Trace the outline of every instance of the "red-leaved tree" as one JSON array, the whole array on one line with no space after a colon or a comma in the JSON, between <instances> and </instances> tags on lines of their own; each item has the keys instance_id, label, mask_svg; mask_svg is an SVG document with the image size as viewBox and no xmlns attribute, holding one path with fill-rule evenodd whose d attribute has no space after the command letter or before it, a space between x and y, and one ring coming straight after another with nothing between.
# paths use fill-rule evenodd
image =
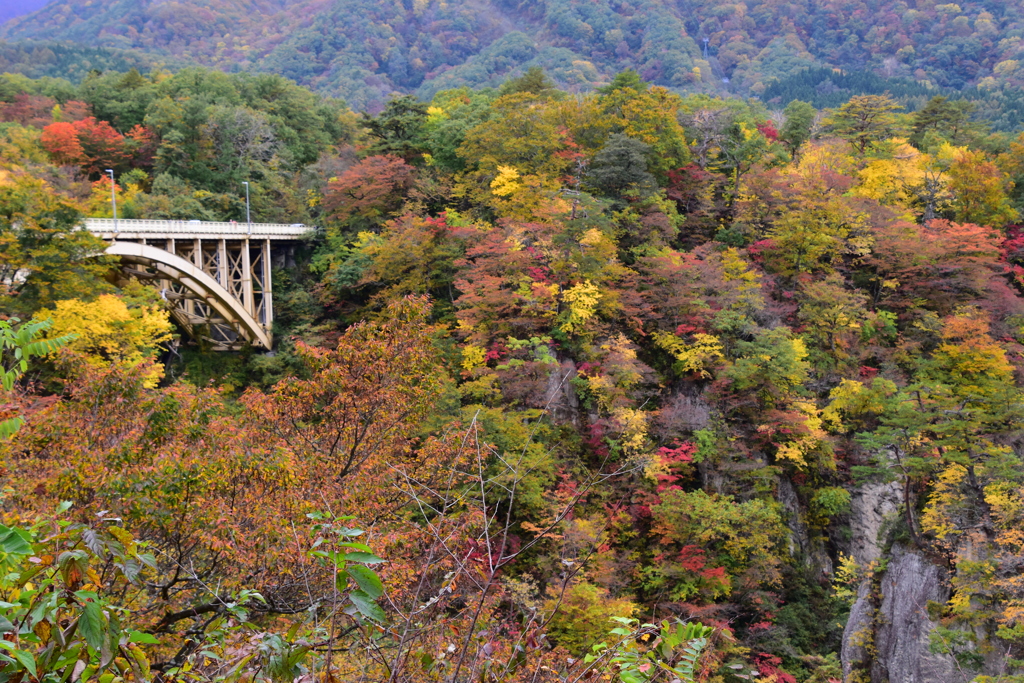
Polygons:
<instances>
[{"instance_id":1,"label":"red-leaved tree","mask_svg":"<svg viewBox=\"0 0 1024 683\"><path fill-rule=\"evenodd\" d=\"M80 166L85 173L92 175L100 175L107 168L120 169L126 165L133 149L143 146L136 141L141 138L148 143L148 137L143 135L139 131L133 130L130 143L107 122L91 116L73 123L57 122L46 126L42 131L41 142L56 164Z\"/></svg>"},{"instance_id":2,"label":"red-leaved tree","mask_svg":"<svg viewBox=\"0 0 1024 683\"><path fill-rule=\"evenodd\" d=\"M363 228L381 222L400 207L413 182L415 169L395 155L369 156L329 182L322 205L326 214L339 223L360 223L349 227Z\"/></svg>"}]
</instances>

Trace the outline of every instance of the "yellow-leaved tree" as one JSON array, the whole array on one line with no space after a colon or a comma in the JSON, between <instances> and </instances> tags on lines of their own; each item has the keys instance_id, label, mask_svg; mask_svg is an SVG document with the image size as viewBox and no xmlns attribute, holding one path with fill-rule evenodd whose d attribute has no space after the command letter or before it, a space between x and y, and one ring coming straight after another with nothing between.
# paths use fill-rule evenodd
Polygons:
<instances>
[{"instance_id":1,"label":"yellow-leaved tree","mask_svg":"<svg viewBox=\"0 0 1024 683\"><path fill-rule=\"evenodd\" d=\"M92 301L72 299L58 301L52 309L43 309L36 315L40 320L51 319L53 324L49 331L49 338L73 334L77 337L66 347L80 355L84 362L97 367L106 367L113 364L133 366L156 358L160 344L172 338L172 328L168 312L152 302L139 304L117 295L105 294ZM154 362L147 375L146 386L155 387L163 376L163 364Z\"/></svg>"},{"instance_id":2,"label":"yellow-leaved tree","mask_svg":"<svg viewBox=\"0 0 1024 683\"><path fill-rule=\"evenodd\" d=\"M560 327L561 331L567 334L579 334L583 332L587 322L594 316L601 298L600 288L593 284L589 279L584 282L578 283L563 291L562 299L566 307Z\"/></svg>"}]
</instances>

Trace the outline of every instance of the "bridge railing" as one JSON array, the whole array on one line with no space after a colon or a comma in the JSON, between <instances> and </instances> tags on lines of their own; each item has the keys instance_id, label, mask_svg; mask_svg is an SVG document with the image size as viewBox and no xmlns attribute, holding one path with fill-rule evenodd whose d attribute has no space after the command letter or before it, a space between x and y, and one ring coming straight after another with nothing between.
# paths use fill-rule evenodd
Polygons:
<instances>
[{"instance_id":1,"label":"bridge railing","mask_svg":"<svg viewBox=\"0 0 1024 683\"><path fill-rule=\"evenodd\" d=\"M265 239L296 239L313 230L312 226L292 224L246 223L228 222L163 220L119 219L115 222L113 218L85 218L85 228L90 232L103 235L125 234L185 236L215 235L220 237L236 236L240 239L246 236Z\"/></svg>"}]
</instances>

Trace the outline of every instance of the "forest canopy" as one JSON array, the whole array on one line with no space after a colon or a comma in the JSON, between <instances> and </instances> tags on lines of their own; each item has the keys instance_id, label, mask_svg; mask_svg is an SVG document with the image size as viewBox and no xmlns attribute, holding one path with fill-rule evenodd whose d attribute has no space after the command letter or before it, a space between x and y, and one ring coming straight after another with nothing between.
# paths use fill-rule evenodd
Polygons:
<instances>
[{"instance_id":1,"label":"forest canopy","mask_svg":"<svg viewBox=\"0 0 1024 683\"><path fill-rule=\"evenodd\" d=\"M84 76L91 70L202 65L227 71L266 72L282 75L324 94L343 98L356 109L378 113L392 93L415 94L426 100L443 89L494 87L534 66L544 68L566 91L583 92L607 85L618 72L633 68L647 81L677 91L775 99L780 83L785 91L811 77L817 96L871 94L880 81L887 90L947 95L962 92L969 99L991 101L993 110L1015 110L1005 127L1017 127L1022 119L1019 92L1024 83L1024 10L1019 3L987 0L962 4L891 0L870 3L830 1L784 3L773 0L731 2L646 0L575 2L568 0L485 0L472 4L425 0L401 3L305 0L182 0L170 3L52 1L38 11L12 20L0 27L0 71L15 71L34 76ZM792 96L824 108L840 105L839 100L819 101L802 91ZM836 73L831 79L813 74Z\"/></svg>"},{"instance_id":2,"label":"forest canopy","mask_svg":"<svg viewBox=\"0 0 1024 683\"><path fill-rule=\"evenodd\" d=\"M568 91L540 67L477 89L461 86L387 99L377 114L361 113L283 77L188 67L176 72L96 72L80 81L0 75L0 470L0 596L12 616L0 617L0 673L6 680L197 681L229 680L554 681L869 681L895 647L943 681L1024 676L1020 518L1024 503L1024 231L1024 131L992 128L983 106L951 95L933 95L911 110L891 92L866 92L827 104L680 94L646 71L621 70L591 92ZM83 216L110 216L111 168L121 218L245 221L245 182L254 221L316 226L275 274L275 352L212 353L171 324L166 300L142 282L114 288L101 241L78 228ZM927 608L893 631L894 592L914 589ZM566 34L586 30L551 7ZM960 15L937 7L947 25Z\"/></svg>"}]
</instances>

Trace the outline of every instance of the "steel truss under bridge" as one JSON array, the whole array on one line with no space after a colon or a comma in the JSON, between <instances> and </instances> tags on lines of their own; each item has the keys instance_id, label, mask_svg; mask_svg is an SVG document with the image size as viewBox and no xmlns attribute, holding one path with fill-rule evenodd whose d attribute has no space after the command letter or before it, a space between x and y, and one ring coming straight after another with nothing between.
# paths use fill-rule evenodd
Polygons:
<instances>
[{"instance_id":1,"label":"steel truss under bridge","mask_svg":"<svg viewBox=\"0 0 1024 683\"><path fill-rule=\"evenodd\" d=\"M112 219L86 218L85 229L110 242L106 254L119 257L121 278L134 277L157 288L165 299L172 303L171 313L175 320L193 339L211 344L215 350L236 350L247 345L271 349L273 345L272 331L274 317L271 268L282 247L301 238L310 228L297 224L246 224L219 222Z\"/></svg>"}]
</instances>

